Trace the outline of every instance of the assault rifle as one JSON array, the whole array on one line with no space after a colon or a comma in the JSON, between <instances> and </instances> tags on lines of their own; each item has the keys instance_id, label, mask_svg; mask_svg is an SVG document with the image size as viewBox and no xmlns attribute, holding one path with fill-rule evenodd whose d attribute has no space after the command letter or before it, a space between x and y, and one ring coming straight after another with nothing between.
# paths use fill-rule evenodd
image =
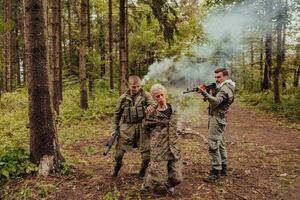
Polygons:
<instances>
[{"instance_id":1,"label":"assault rifle","mask_svg":"<svg viewBox=\"0 0 300 200\"><path fill-rule=\"evenodd\" d=\"M114 131L112 135L108 140L105 146L105 151L104 149L103 155L106 156L114 144L117 140L118 136L119 138L120 132L121 131L117 130L115 131Z\"/></svg>"},{"instance_id":2,"label":"assault rifle","mask_svg":"<svg viewBox=\"0 0 300 200\"><path fill-rule=\"evenodd\" d=\"M208 85L205 85L206 92L208 92L208 94L211 90L215 90L216 88L216 83L212 83ZM195 87L191 89L187 88L187 90L182 93L184 94L194 92L199 92L199 88L197 87Z\"/></svg>"}]
</instances>

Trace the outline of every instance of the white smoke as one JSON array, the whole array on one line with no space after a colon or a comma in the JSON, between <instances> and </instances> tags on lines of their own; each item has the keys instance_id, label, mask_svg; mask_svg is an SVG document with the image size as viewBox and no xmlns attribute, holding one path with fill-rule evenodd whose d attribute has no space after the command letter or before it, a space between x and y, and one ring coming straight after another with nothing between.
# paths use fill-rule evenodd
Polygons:
<instances>
[{"instance_id":1,"label":"white smoke","mask_svg":"<svg viewBox=\"0 0 300 200\"><path fill-rule=\"evenodd\" d=\"M207 16L202 23L202 27L206 37L206 42L202 44L197 44L190 47L193 54L193 57L182 56L184 57L170 58L165 58L150 65L148 74L144 78L143 82L150 80L155 80L169 83L167 84L178 86L178 84L185 87L189 87L193 84L204 83L208 83L214 81L213 76L213 71L218 67L227 67L230 72L233 58L243 50L243 46L247 40L252 37L258 37L258 32L258 28L261 32L272 23L272 19L278 10L271 8L272 13L261 14L263 13L257 9L260 7L269 6L272 0L249 0L239 4L234 4L225 7L221 6L217 8L209 14Z\"/></svg>"}]
</instances>

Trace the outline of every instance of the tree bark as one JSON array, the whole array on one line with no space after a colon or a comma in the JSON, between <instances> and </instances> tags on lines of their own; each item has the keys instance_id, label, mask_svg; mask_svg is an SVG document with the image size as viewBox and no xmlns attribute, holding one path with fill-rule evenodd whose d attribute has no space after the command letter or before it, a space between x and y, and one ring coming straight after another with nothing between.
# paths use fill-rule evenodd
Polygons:
<instances>
[{"instance_id":1,"label":"tree bark","mask_svg":"<svg viewBox=\"0 0 300 200\"><path fill-rule=\"evenodd\" d=\"M80 92L81 96L80 99L80 105L82 109L87 109L88 107L87 87L87 82L86 84L87 78L86 69L86 65L87 45L87 19L87 0L81 0L81 4L80 23L80 50L79 55L80 75Z\"/></svg>"},{"instance_id":2,"label":"tree bark","mask_svg":"<svg viewBox=\"0 0 300 200\"><path fill-rule=\"evenodd\" d=\"M19 48L19 29L20 31L19 24L19 10L20 0L12 0L12 20L14 24L12 39L12 48L13 52L12 65L12 72L13 78L12 76L13 83L13 87L18 86L22 85L21 84L20 68L19 53L20 49Z\"/></svg>"},{"instance_id":3,"label":"tree bark","mask_svg":"<svg viewBox=\"0 0 300 200\"><path fill-rule=\"evenodd\" d=\"M130 72L129 73L128 58L128 0L125 0L125 59L126 75L126 81L128 80Z\"/></svg>"},{"instance_id":4,"label":"tree bark","mask_svg":"<svg viewBox=\"0 0 300 200\"><path fill-rule=\"evenodd\" d=\"M58 43L59 47L58 45L59 62L59 95L59 105L63 98L62 89L63 86L62 83L63 63L63 57L62 52L63 54L62 47L62 18L61 13L62 11L61 0L57 0L58 8L58 37L59 35Z\"/></svg>"},{"instance_id":5,"label":"tree bark","mask_svg":"<svg viewBox=\"0 0 300 200\"><path fill-rule=\"evenodd\" d=\"M265 61L264 76L262 86L263 90L267 90L270 89L271 70L272 64L272 20L271 20L266 23L268 23L267 30L265 37ZM273 12L273 3L272 1L268 1L267 3L266 1L266 13L268 14Z\"/></svg>"},{"instance_id":6,"label":"tree bark","mask_svg":"<svg viewBox=\"0 0 300 200\"><path fill-rule=\"evenodd\" d=\"M106 57L105 38L105 34L103 22L103 21L102 17L99 22L100 26L98 27L100 27L99 34L99 44L100 50L101 66L101 72L100 76L102 79L105 75L106 71L106 63L105 65Z\"/></svg>"},{"instance_id":7,"label":"tree bark","mask_svg":"<svg viewBox=\"0 0 300 200\"><path fill-rule=\"evenodd\" d=\"M92 50L93 49L91 41L91 36L90 29L91 31L90 16L90 0L87 0L87 38L88 52ZM93 64L89 62L87 62L87 64L88 74L87 72L89 83L89 90L91 96L93 92L94 83L93 70Z\"/></svg>"},{"instance_id":8,"label":"tree bark","mask_svg":"<svg viewBox=\"0 0 300 200\"><path fill-rule=\"evenodd\" d=\"M48 83L47 64L46 66L47 58L45 32L45 24L42 0L26 0L26 25L27 33L25 40L28 40L28 83L29 105L29 115L30 137L30 157L31 161L39 165L39 173L43 175L48 175L49 172L59 170L59 165L62 159L59 155L59 148L57 143L56 134L51 106L50 93Z\"/></svg>"},{"instance_id":9,"label":"tree bark","mask_svg":"<svg viewBox=\"0 0 300 200\"><path fill-rule=\"evenodd\" d=\"M119 40L120 38L119 45L119 63L120 61L119 70L119 93L120 95L124 93L125 92L126 80L126 55L125 36L125 25L126 27L125 20L125 6L126 0L120 0L119 3Z\"/></svg>"},{"instance_id":10,"label":"tree bark","mask_svg":"<svg viewBox=\"0 0 300 200\"><path fill-rule=\"evenodd\" d=\"M283 53L282 48L282 35L283 27L282 18L282 14L279 14L277 21L276 27L277 37L277 45L276 62L276 66L274 72L274 97L275 103L279 104L281 101L280 96L280 92L279 81L281 72L282 64ZM281 4L279 1L279 8L281 8Z\"/></svg>"},{"instance_id":11,"label":"tree bark","mask_svg":"<svg viewBox=\"0 0 300 200\"><path fill-rule=\"evenodd\" d=\"M298 87L299 85L300 69L300 44L298 43L296 47L296 65L298 65L298 66L294 71L294 78L293 85L294 87Z\"/></svg>"},{"instance_id":12,"label":"tree bark","mask_svg":"<svg viewBox=\"0 0 300 200\"><path fill-rule=\"evenodd\" d=\"M262 35L260 42L260 55L259 53L260 57L259 59L260 69L260 76L261 90L263 90L263 41L264 43L263 38L263 37Z\"/></svg>"},{"instance_id":13,"label":"tree bark","mask_svg":"<svg viewBox=\"0 0 300 200\"><path fill-rule=\"evenodd\" d=\"M24 56L23 63L24 61L23 70L24 85L28 85L28 64L29 66L28 59L28 40L24 39L28 37L28 32L26 31L28 31L26 27L26 24L25 24L27 20L26 17L25 4L25 0L23 0L23 24L24 40Z\"/></svg>"},{"instance_id":14,"label":"tree bark","mask_svg":"<svg viewBox=\"0 0 300 200\"><path fill-rule=\"evenodd\" d=\"M12 92L13 90L13 75L14 77L13 70L13 53L14 55L13 48L13 42L14 44L13 37L14 37L13 28L8 32L8 61L7 76L8 82L7 80L8 86L8 92ZM8 18L11 22L13 17L12 10L12 4L13 0L8 0Z\"/></svg>"},{"instance_id":15,"label":"tree bark","mask_svg":"<svg viewBox=\"0 0 300 200\"><path fill-rule=\"evenodd\" d=\"M73 57L75 49L74 45L74 41L72 35L72 31L71 14L71 0L67 0L66 2L67 10L67 15L68 33L68 69L69 75L76 75L76 68L73 61Z\"/></svg>"},{"instance_id":16,"label":"tree bark","mask_svg":"<svg viewBox=\"0 0 300 200\"><path fill-rule=\"evenodd\" d=\"M114 89L114 82L113 65L113 42L112 25L112 0L109 0L109 62L110 78L110 89Z\"/></svg>"},{"instance_id":17,"label":"tree bark","mask_svg":"<svg viewBox=\"0 0 300 200\"><path fill-rule=\"evenodd\" d=\"M59 8L58 3L59 5L59 0L52 0L51 11L52 9L51 15L52 13L51 19L52 17L52 52L52 81L52 89L53 87L52 95L52 99L54 110L55 110L57 114L59 114L60 94L60 52L60 35L59 30L60 32L59 24L60 26L59 20L60 22L59 15Z\"/></svg>"},{"instance_id":18,"label":"tree bark","mask_svg":"<svg viewBox=\"0 0 300 200\"><path fill-rule=\"evenodd\" d=\"M250 65L253 69L254 65L254 52L253 41L251 41L250 48Z\"/></svg>"}]
</instances>

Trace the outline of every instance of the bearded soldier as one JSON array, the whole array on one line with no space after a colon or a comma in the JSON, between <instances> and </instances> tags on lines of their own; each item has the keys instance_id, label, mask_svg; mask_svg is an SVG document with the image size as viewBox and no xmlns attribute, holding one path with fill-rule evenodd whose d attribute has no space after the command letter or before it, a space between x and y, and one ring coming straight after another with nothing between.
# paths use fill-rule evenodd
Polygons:
<instances>
[{"instance_id":1,"label":"bearded soldier","mask_svg":"<svg viewBox=\"0 0 300 200\"><path fill-rule=\"evenodd\" d=\"M138 147L141 154L142 161L141 168L139 174L139 178L143 180L149 161L150 157L149 148L149 136L145 134L142 128L142 121L144 118L146 112L152 112L154 108L154 102L150 94L141 88L141 80L137 75L133 75L129 77L129 89L127 92L120 96L115 110L114 119L114 128L115 132L120 132L116 145L115 160L115 164L112 170L112 175L113 177L117 176L119 171L122 166L122 160L125 153L127 151L134 147Z\"/></svg>"},{"instance_id":2,"label":"bearded soldier","mask_svg":"<svg viewBox=\"0 0 300 200\"><path fill-rule=\"evenodd\" d=\"M229 79L228 72L225 68L219 68L215 70L215 79L217 84L217 88L214 95L207 93L204 85L199 85L199 90L202 94L209 102L209 121L208 140L209 154L211 158L212 169L211 170L209 176L204 178L204 181L209 182L213 182L218 180L220 176L227 176L227 153L225 147L224 136L224 132L227 122L227 113L228 109L234 100L235 82Z\"/></svg>"}]
</instances>

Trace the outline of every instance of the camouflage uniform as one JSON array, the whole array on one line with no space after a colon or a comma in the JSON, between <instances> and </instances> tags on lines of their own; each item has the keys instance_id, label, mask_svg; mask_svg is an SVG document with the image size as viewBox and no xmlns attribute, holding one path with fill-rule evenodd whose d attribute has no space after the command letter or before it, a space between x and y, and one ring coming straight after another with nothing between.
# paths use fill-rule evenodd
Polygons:
<instances>
[{"instance_id":1,"label":"camouflage uniform","mask_svg":"<svg viewBox=\"0 0 300 200\"><path fill-rule=\"evenodd\" d=\"M222 170L222 165L227 165L227 153L225 147L224 137L224 133L227 122L227 111L230 105L233 103L234 99L235 83L230 80L223 82L217 89L215 97L211 95L206 92L202 92L209 102L209 120L208 125L209 129L208 134L208 139L209 153L211 157L212 168L216 170Z\"/></svg>"},{"instance_id":2,"label":"camouflage uniform","mask_svg":"<svg viewBox=\"0 0 300 200\"><path fill-rule=\"evenodd\" d=\"M182 181L182 164L181 159L180 150L178 146L179 132L177 129L177 118L176 113L173 109L170 118L156 110L155 112L150 115L146 116L146 118L143 122L146 132L150 132L150 160L149 167L147 170L146 176L144 181L143 188L148 191L152 191L158 193L163 193L167 192L168 188L174 187ZM172 109L170 105L167 106Z\"/></svg>"},{"instance_id":3,"label":"camouflage uniform","mask_svg":"<svg viewBox=\"0 0 300 200\"><path fill-rule=\"evenodd\" d=\"M144 117L146 108L151 105L154 107L155 105L154 101L149 93L141 89L139 93L136 96L132 96L129 91L122 95L120 97L115 110L114 121L114 129L121 131L117 141L116 146L116 151L115 156L116 166L121 167L123 157L126 151L131 150L129 149L138 147L141 154L142 160L142 165L141 170L145 170L147 167L150 159L149 146L149 135L145 134L145 133L142 127L142 120Z\"/></svg>"}]
</instances>

